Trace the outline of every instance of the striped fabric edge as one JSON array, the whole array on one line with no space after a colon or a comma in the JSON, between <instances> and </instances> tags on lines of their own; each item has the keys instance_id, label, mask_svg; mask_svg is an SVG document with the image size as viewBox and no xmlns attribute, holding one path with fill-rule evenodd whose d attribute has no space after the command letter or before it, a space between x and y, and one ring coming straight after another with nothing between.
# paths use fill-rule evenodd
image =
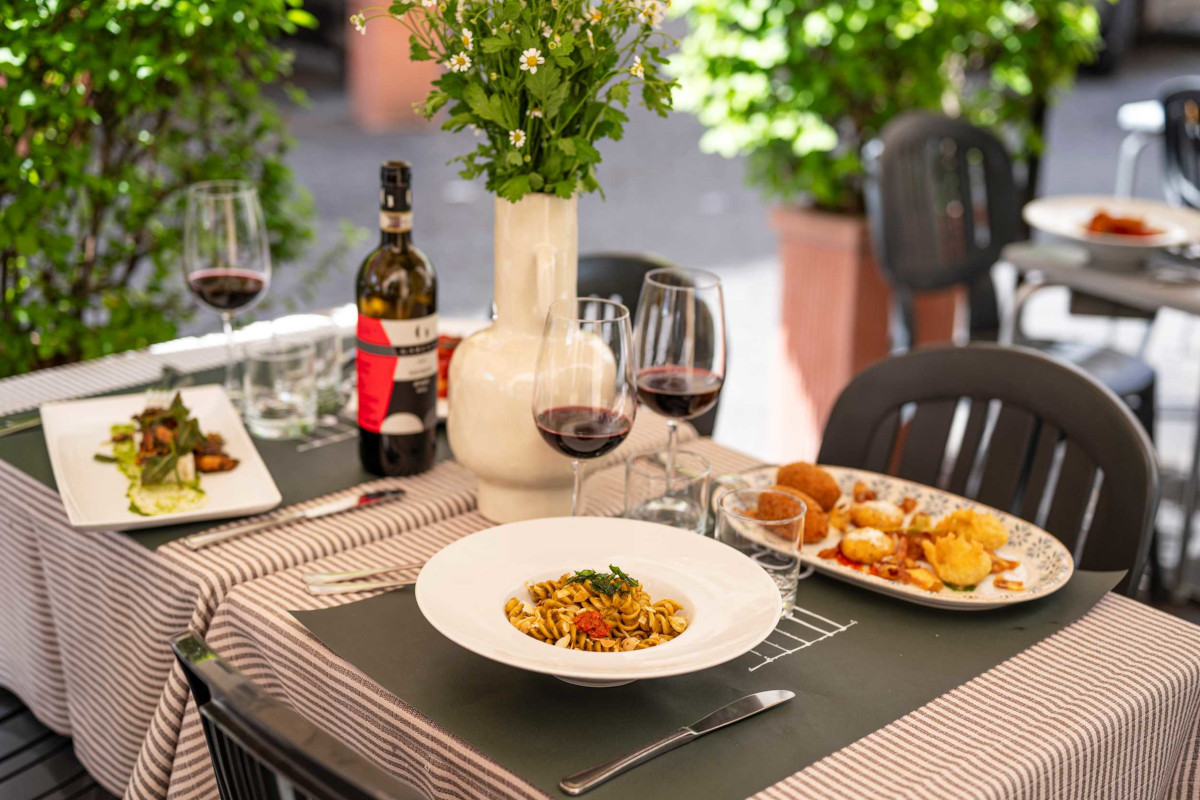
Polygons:
<instances>
[{"instance_id":1,"label":"striped fabric edge","mask_svg":"<svg viewBox=\"0 0 1200 800\"><path fill-rule=\"evenodd\" d=\"M41 722L59 734L70 734L70 721L67 705L66 686L43 564L38 530L42 522L36 509L59 506L56 493L4 462L0 462L0 484L6 488L0 492L0 683L17 695Z\"/></svg>"},{"instance_id":2,"label":"striped fabric edge","mask_svg":"<svg viewBox=\"0 0 1200 800\"><path fill-rule=\"evenodd\" d=\"M1123 597L1109 594L1083 618L960 687L756 795L755 800L801 800L839 796L886 798L1110 798L1161 797L1180 784L1179 765L1186 748L1195 753L1200 697L1200 628Z\"/></svg>"},{"instance_id":3,"label":"striped fabric edge","mask_svg":"<svg viewBox=\"0 0 1200 800\"><path fill-rule=\"evenodd\" d=\"M454 540L492 525L474 512L418 531L413 536L388 539L240 586L228 595L209 628L208 643L248 676L375 761L437 797L541 797L545 796L408 706L329 651L292 618L287 609L330 607L361 599L370 595L312 596L305 591L300 572L353 569L375 564L424 559ZM171 783L169 798L216 798L216 791L205 742L193 704L189 702L182 726ZM624 466L620 464L590 478L585 489L593 502L592 511L619 512L623 503ZM705 439L689 445L723 471L743 471L759 461ZM349 719L339 714L346 708L363 708ZM426 765L437 765L437 781L425 773Z\"/></svg>"}]
</instances>

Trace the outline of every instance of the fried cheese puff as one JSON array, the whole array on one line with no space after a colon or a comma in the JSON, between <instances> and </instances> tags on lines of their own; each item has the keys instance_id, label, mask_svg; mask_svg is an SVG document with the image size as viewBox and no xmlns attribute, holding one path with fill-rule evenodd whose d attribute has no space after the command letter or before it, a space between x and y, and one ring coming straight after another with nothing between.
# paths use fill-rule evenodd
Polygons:
<instances>
[{"instance_id":1,"label":"fried cheese puff","mask_svg":"<svg viewBox=\"0 0 1200 800\"><path fill-rule=\"evenodd\" d=\"M877 528L884 531L895 531L902 527L905 515L901 508L895 504L887 501L877 500L871 500L853 504L849 510L850 519L855 526L862 527Z\"/></svg>"},{"instance_id":2,"label":"fried cheese puff","mask_svg":"<svg viewBox=\"0 0 1200 800\"><path fill-rule=\"evenodd\" d=\"M804 462L795 462L782 466L778 469L776 483L799 490L816 500L822 510L828 513L841 495L841 491L835 479L825 470L813 464Z\"/></svg>"},{"instance_id":3,"label":"fried cheese puff","mask_svg":"<svg viewBox=\"0 0 1200 800\"><path fill-rule=\"evenodd\" d=\"M864 527L850 530L843 537L840 544L841 553L849 560L864 564L874 564L895 551L895 539L891 536L876 528Z\"/></svg>"},{"instance_id":4,"label":"fried cheese puff","mask_svg":"<svg viewBox=\"0 0 1200 800\"><path fill-rule=\"evenodd\" d=\"M992 561L990 556L979 542L966 539L953 532L922 543L926 560L930 562L939 578L946 583L959 587L974 586L987 577L991 572Z\"/></svg>"},{"instance_id":5,"label":"fried cheese puff","mask_svg":"<svg viewBox=\"0 0 1200 800\"><path fill-rule=\"evenodd\" d=\"M769 488L775 491L782 492L794 496L803 501L807 508L804 523L803 541L807 544L823 540L829 533L829 520L827 515L816 500L799 489L782 485L776 485ZM763 505L773 503L773 498L769 495L759 497L758 513L759 519L779 519L788 517L787 509L779 509L780 513L776 513L769 505L765 512L771 516L765 516Z\"/></svg>"},{"instance_id":6,"label":"fried cheese puff","mask_svg":"<svg viewBox=\"0 0 1200 800\"><path fill-rule=\"evenodd\" d=\"M995 550L1007 543L1008 535L1003 523L993 514L978 512L965 508L956 510L946 515L937 523L934 533L939 536L948 533L956 533L962 538L979 543L986 550Z\"/></svg>"}]
</instances>

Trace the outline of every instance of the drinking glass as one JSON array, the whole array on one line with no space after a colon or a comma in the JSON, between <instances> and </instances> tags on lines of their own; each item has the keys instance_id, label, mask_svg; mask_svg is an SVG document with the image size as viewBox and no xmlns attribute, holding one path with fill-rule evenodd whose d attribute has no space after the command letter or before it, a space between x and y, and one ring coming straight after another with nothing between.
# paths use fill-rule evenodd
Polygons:
<instances>
[{"instance_id":1,"label":"drinking glass","mask_svg":"<svg viewBox=\"0 0 1200 800\"><path fill-rule=\"evenodd\" d=\"M226 338L227 350L225 388L234 399L241 396L236 374L237 362L232 321L235 312L247 309L260 299L269 285L271 269L268 235L256 188L246 181L219 180L197 183L188 187L184 234L183 264L189 289L202 304L219 313Z\"/></svg>"},{"instance_id":2,"label":"drinking glass","mask_svg":"<svg viewBox=\"0 0 1200 800\"><path fill-rule=\"evenodd\" d=\"M636 340L638 396L643 404L668 418L668 478L675 476L672 466L675 451L677 420L700 416L716 405L725 374L725 325L723 295L720 279L714 274L703 270L664 268L646 273L637 309Z\"/></svg>"},{"instance_id":3,"label":"drinking glass","mask_svg":"<svg viewBox=\"0 0 1200 800\"><path fill-rule=\"evenodd\" d=\"M769 574L779 589L783 603L783 615L789 613L794 606L800 567L799 557L788 555L779 545L786 541L802 542L806 504L792 494L769 489L740 489L727 492L719 500L716 534L718 540L737 549L754 560ZM769 520L760 519L762 507L770 508ZM764 541L773 542L776 546L767 546Z\"/></svg>"},{"instance_id":4,"label":"drinking glass","mask_svg":"<svg viewBox=\"0 0 1200 800\"><path fill-rule=\"evenodd\" d=\"M246 424L251 433L262 439L286 439L297 438L314 431L317 419L317 394L315 345L310 341L290 341L279 338L248 344L244 379Z\"/></svg>"},{"instance_id":5,"label":"drinking glass","mask_svg":"<svg viewBox=\"0 0 1200 800\"><path fill-rule=\"evenodd\" d=\"M532 412L538 430L549 445L572 459L574 482L572 497L572 515L577 515L580 508L580 460L598 458L612 451L624 440L631 430L637 407L631 325L629 310L620 303L592 298L558 300L550 308L543 330L537 363Z\"/></svg>"},{"instance_id":6,"label":"drinking glass","mask_svg":"<svg viewBox=\"0 0 1200 800\"><path fill-rule=\"evenodd\" d=\"M708 461L698 454L686 451L677 451L674 456L674 475L668 480L667 461L664 455L659 453L630 456L626 461L625 517L659 523L706 534L708 519L708 496L711 467Z\"/></svg>"},{"instance_id":7,"label":"drinking glass","mask_svg":"<svg viewBox=\"0 0 1200 800\"><path fill-rule=\"evenodd\" d=\"M314 345L316 365L316 383L319 414L336 414L341 410L346 392L343 377L343 351L342 330L330 313L308 313L285 316L272 322L272 328L276 335L284 335L291 339L311 341Z\"/></svg>"}]
</instances>

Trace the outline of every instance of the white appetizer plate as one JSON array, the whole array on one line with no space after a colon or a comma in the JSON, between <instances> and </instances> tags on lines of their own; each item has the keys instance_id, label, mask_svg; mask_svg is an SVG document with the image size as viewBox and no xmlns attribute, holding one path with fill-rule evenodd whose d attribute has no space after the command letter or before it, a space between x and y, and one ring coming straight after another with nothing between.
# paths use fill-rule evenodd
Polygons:
<instances>
[{"instance_id":1,"label":"white appetizer plate","mask_svg":"<svg viewBox=\"0 0 1200 800\"><path fill-rule=\"evenodd\" d=\"M1024 220L1033 228L1084 245L1098 261L1117 264L1141 261L1153 250L1200 240L1200 214L1187 209L1178 209L1161 202L1136 198L1121 198L1098 195L1045 197L1027 204L1023 211ZM1087 224L1100 209L1115 215L1143 218L1148 225L1161 229L1163 233L1153 236L1131 236L1092 233L1085 228Z\"/></svg>"},{"instance_id":2,"label":"white appetizer plate","mask_svg":"<svg viewBox=\"0 0 1200 800\"><path fill-rule=\"evenodd\" d=\"M555 676L578 685L598 687L615 686L635 680L679 675L711 667L741 656L767 637L781 618L782 606L779 591L767 573L750 559L730 547L697 534L649 522L612 518L569 517L533 520L499 526L459 539L435 555L422 569L416 585L416 602L430 624L453 642L477 654L510 666ZM679 601L690 626L678 637L659 646L630 652L602 653L561 649L521 633L510 624L503 610L508 598L531 599L524 583L555 578L582 568L606 571L613 563L641 582L653 599L668 597Z\"/></svg>"},{"instance_id":3,"label":"white appetizer plate","mask_svg":"<svg viewBox=\"0 0 1200 800\"><path fill-rule=\"evenodd\" d=\"M274 508L281 502L281 495L222 386L208 385L181 389L182 399L205 433L218 433L224 438L226 451L240 462L233 471L201 475L201 486L208 499L202 507L184 512L145 516L129 511L128 481L114 464L94 461L94 453L105 452L112 425L127 422L146 406L146 393L44 404L41 408L41 418L54 475L71 524L81 530L126 530L255 514Z\"/></svg>"},{"instance_id":4,"label":"white appetizer plate","mask_svg":"<svg viewBox=\"0 0 1200 800\"><path fill-rule=\"evenodd\" d=\"M1025 588L1017 591L1001 590L993 585L994 575L987 576L973 591L957 591L946 587L935 593L896 581L887 580L818 556L820 552L839 543L842 533L834 530L823 540L801 546L800 557L802 562L825 574L877 592L921 605L952 610L985 610L1031 601L1051 594L1064 586L1074 571L1073 559L1066 547L1052 535L1024 520L942 490L868 471L828 466L824 467L837 481L845 497L850 495L855 484L861 481L878 494L878 499L899 503L907 496L917 501L917 511L926 511L934 521L960 507L994 514L1001 520L1009 534L1009 542L995 552L1003 558L1019 562L1020 566L1001 575L1010 579L1023 581ZM777 468L771 465L740 474L751 488L768 488L776 483ZM795 553L795 545L766 533L758 526L746 526L744 533L765 537L760 543L782 552ZM727 489L717 487L713 494L713 509Z\"/></svg>"}]
</instances>

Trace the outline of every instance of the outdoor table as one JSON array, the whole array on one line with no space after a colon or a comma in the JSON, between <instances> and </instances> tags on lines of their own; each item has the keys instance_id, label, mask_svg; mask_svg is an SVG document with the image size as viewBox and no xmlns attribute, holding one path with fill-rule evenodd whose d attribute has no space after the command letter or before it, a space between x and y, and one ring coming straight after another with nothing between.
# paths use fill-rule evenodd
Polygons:
<instances>
[{"instance_id":1,"label":"outdoor table","mask_svg":"<svg viewBox=\"0 0 1200 800\"><path fill-rule=\"evenodd\" d=\"M1002 257L1029 280L1018 291L1002 340L1010 342L1014 340L1022 306L1035 291L1049 285L1063 286L1089 295L1149 312L1170 308L1200 317L1200 279L1194 269L1168 266L1163 269L1120 271L1102 269L1090 266L1086 250L1077 245L1017 243L1004 248ZM1200 500L1200 410L1198 413L1192 464L1185 484L1183 544L1175 595L1180 601L1193 594L1197 558L1188 558L1195 533L1193 518ZM1190 275L1180 270L1192 270Z\"/></svg>"},{"instance_id":2,"label":"outdoor table","mask_svg":"<svg viewBox=\"0 0 1200 800\"><path fill-rule=\"evenodd\" d=\"M188 629L202 634L225 595L240 583L473 511L474 477L454 461L443 461L421 476L367 481L371 488L403 487L408 493L403 501L267 531L198 551L188 549L170 533L79 532L71 527L52 483L45 475L45 453L40 429L0 438L0 685L13 690L50 729L73 736L78 758L107 790L132 797L164 797L188 687L172 656L168 638ZM125 354L0 381L0 417L29 409L49 400L117 390L153 382L167 363L187 373L223 364L224 350L218 347L158 354ZM592 468L619 463L627 454L661 449L666 443L666 420L648 412L641 414L627 442ZM328 448L314 447L294 457L326 462L335 450L357 470L353 423L342 423ZM331 490L307 498L303 505L317 505L339 496ZM40 459L43 474L36 478L22 470ZM686 424L680 428L681 441L693 439L696 431ZM295 443L258 443L259 451ZM341 494L361 490L342 485ZM220 380L215 370L206 378Z\"/></svg>"},{"instance_id":3,"label":"outdoor table","mask_svg":"<svg viewBox=\"0 0 1200 800\"><path fill-rule=\"evenodd\" d=\"M1078 621L914 711L753 795L757 800L830 797L915 798L1014 797L1196 797L1200 789L1200 628L1118 595L1108 594ZM353 569L426 558L452 541L490 525L474 512L240 585L225 596L206 634L209 645L255 682L386 769L414 783L432 797L543 798L547 795L417 710L319 642L289 611L340 607L372 595L311 596L304 588L303 572ZM189 701L172 772L170 798L216 798L216 788L196 707ZM614 468L596 475L586 486L595 512L612 513L620 508L621 470ZM753 458L703 439L688 446L710 460L715 474L755 467ZM637 771L618 779L630 796L660 796L639 792ZM729 751L731 762L744 755Z\"/></svg>"}]
</instances>

